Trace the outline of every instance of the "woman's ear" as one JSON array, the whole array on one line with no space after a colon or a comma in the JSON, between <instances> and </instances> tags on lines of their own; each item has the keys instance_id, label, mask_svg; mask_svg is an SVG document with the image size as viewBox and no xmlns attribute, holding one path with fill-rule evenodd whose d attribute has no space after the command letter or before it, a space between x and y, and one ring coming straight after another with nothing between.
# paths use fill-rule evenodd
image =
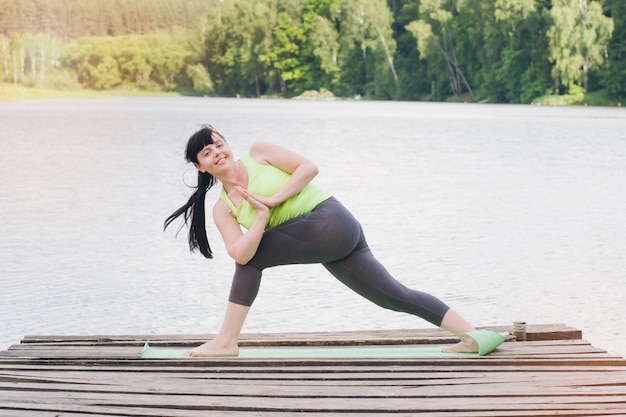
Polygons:
<instances>
[{"instance_id":1,"label":"woman's ear","mask_svg":"<svg viewBox=\"0 0 626 417\"><path fill-rule=\"evenodd\" d=\"M194 162L194 165L197 170L202 173L203 173L205 172L200 169L200 164L196 162Z\"/></svg>"}]
</instances>

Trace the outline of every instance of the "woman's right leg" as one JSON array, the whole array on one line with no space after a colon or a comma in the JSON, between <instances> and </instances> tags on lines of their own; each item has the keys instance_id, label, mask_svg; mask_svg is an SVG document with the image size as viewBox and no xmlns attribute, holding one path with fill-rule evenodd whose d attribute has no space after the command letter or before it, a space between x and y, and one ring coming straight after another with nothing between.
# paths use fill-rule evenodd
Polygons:
<instances>
[{"instance_id":1,"label":"woman's right leg","mask_svg":"<svg viewBox=\"0 0 626 417\"><path fill-rule=\"evenodd\" d=\"M246 317L259 289L263 270L273 266L290 264L321 263L340 258L350 253L358 242L358 228L353 224L338 224L334 223L340 205L334 198L322 203L313 211L265 232L255 256L245 265L237 264L231 287L228 306L222 326L217 336L212 340L188 352L189 356L225 356L236 355L238 351L238 339Z\"/></svg>"},{"instance_id":2,"label":"woman's right leg","mask_svg":"<svg viewBox=\"0 0 626 417\"><path fill-rule=\"evenodd\" d=\"M237 264L228 301L242 305L251 306L259 290L263 270L278 265L324 263L331 262L344 257L351 253L358 244L361 233L360 226L356 221L350 222L344 221L345 216L343 207L336 199L332 198L317 206L314 211L295 218L265 232L255 255L246 265Z\"/></svg>"},{"instance_id":3,"label":"woman's right leg","mask_svg":"<svg viewBox=\"0 0 626 417\"><path fill-rule=\"evenodd\" d=\"M237 356L239 351L238 346L238 341L243 324L249 311L250 307L228 302L224 320L221 329L215 338L185 353L189 356Z\"/></svg>"}]
</instances>

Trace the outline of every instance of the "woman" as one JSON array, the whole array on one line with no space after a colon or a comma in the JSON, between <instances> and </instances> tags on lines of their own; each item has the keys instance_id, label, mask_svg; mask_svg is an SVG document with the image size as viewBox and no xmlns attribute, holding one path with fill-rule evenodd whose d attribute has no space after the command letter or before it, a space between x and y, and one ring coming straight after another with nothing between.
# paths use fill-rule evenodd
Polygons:
<instances>
[{"instance_id":1,"label":"woman","mask_svg":"<svg viewBox=\"0 0 626 417\"><path fill-rule=\"evenodd\" d=\"M310 183L318 172L317 167L305 157L277 145L265 142L255 143L244 157L236 161L223 136L207 124L189 138L186 150L186 161L192 162L198 171L198 187L187 203L166 219L165 227L182 214L189 227L189 243L191 251L198 249L206 258L213 258L206 234L204 203L206 192L219 181L222 185L221 195L213 207L213 218L225 244L228 254L237 262L223 325L215 338L188 352L189 356L233 356L238 354L238 339L245 319L258 291L263 269L278 265L308 263L320 263L340 281L359 294L384 308L416 315L458 336L461 341L457 344L443 349L447 352L476 352L478 347L475 341L464 334L475 330L472 326L440 300L428 294L410 289L395 280L373 256L368 246L359 223L334 197Z\"/></svg>"}]
</instances>

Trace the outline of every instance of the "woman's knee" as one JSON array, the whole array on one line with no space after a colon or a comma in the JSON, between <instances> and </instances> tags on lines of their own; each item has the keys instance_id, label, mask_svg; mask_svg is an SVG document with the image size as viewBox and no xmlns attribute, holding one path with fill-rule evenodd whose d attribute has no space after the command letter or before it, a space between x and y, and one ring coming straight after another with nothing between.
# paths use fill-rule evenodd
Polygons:
<instances>
[{"instance_id":1,"label":"woman's knee","mask_svg":"<svg viewBox=\"0 0 626 417\"><path fill-rule=\"evenodd\" d=\"M235 272L231 286L229 301L240 305L251 306L257 295L259 290L262 275L262 271L252 263L250 262L245 265L240 264L236 264Z\"/></svg>"}]
</instances>

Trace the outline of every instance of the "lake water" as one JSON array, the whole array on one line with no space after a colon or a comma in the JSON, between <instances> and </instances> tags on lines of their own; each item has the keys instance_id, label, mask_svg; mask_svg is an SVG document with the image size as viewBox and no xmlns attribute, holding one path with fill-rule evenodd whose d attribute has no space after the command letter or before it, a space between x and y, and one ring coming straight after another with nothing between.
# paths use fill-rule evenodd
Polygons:
<instances>
[{"instance_id":1,"label":"lake water","mask_svg":"<svg viewBox=\"0 0 626 417\"><path fill-rule=\"evenodd\" d=\"M360 219L374 253L398 279L415 288L436 294L478 326L508 324L520 319L532 323L563 323L583 329L583 336L608 351L626 356L624 321L626 317L626 112L619 108L552 107L396 102L262 100L142 97L138 98L43 100L0 103L0 350L20 341L24 335L59 334L212 333L218 331L228 294L233 267L213 226L208 229L216 260L188 254L185 230L176 238L176 227L162 232L162 220L187 199L196 174L182 159L186 138L203 123L213 123L227 138L238 156L257 140L271 140L308 155L321 168L316 183L332 192ZM260 292L243 332L319 331L431 327L420 319L379 309L342 286L319 265L281 267L266 271Z\"/></svg>"}]
</instances>

